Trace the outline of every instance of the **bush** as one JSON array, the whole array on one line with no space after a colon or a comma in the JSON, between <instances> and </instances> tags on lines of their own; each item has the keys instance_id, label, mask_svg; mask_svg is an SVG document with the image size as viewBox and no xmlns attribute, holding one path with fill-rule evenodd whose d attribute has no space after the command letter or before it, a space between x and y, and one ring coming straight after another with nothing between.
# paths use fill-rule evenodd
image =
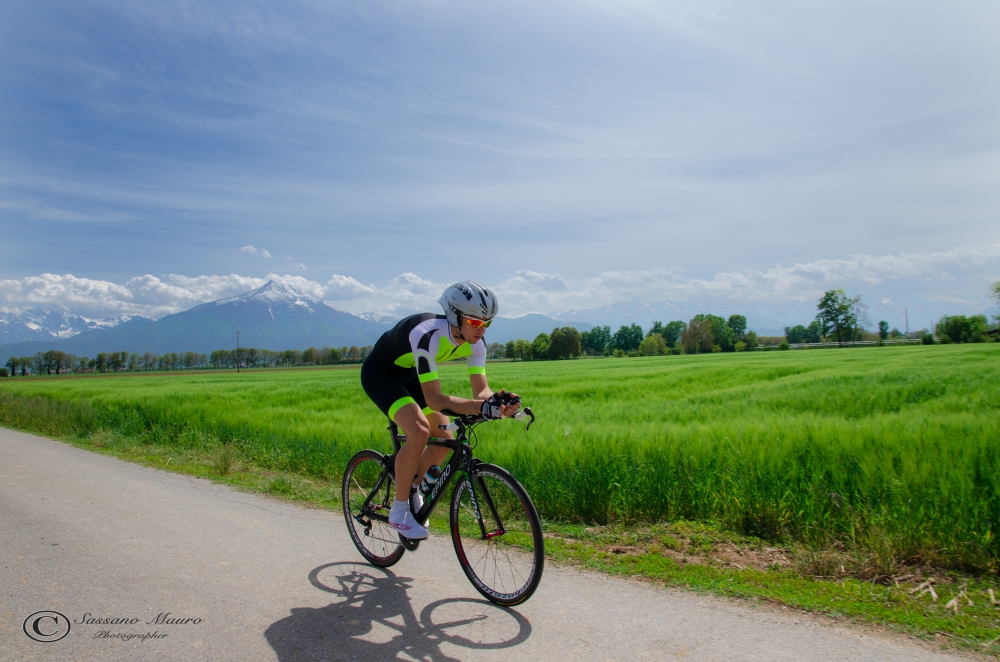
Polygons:
<instances>
[{"instance_id":1,"label":"bush","mask_svg":"<svg viewBox=\"0 0 1000 662\"><path fill-rule=\"evenodd\" d=\"M745 351L747 347L747 343L740 341L736 342L736 343L734 348L736 352L740 352Z\"/></svg>"},{"instance_id":2,"label":"bush","mask_svg":"<svg viewBox=\"0 0 1000 662\"><path fill-rule=\"evenodd\" d=\"M929 333L925 333L922 337L922 344L927 345L934 345L934 336Z\"/></svg>"},{"instance_id":3,"label":"bush","mask_svg":"<svg viewBox=\"0 0 1000 662\"><path fill-rule=\"evenodd\" d=\"M787 341L783 341L778 345L778 349L782 351L790 349L790 345Z\"/></svg>"},{"instance_id":4,"label":"bush","mask_svg":"<svg viewBox=\"0 0 1000 662\"><path fill-rule=\"evenodd\" d=\"M667 350L667 346L663 336L657 333L646 337L639 346L638 351L640 355L647 356L652 356L665 354Z\"/></svg>"},{"instance_id":5,"label":"bush","mask_svg":"<svg viewBox=\"0 0 1000 662\"><path fill-rule=\"evenodd\" d=\"M4 368L0 368L0 377L8 377L11 375L6 367L2 367Z\"/></svg>"},{"instance_id":6,"label":"bush","mask_svg":"<svg viewBox=\"0 0 1000 662\"><path fill-rule=\"evenodd\" d=\"M942 343L949 342L959 343L972 342L983 342L983 337L988 326L987 318L983 315L975 315L968 317L961 315L955 316L943 316L935 326L935 330Z\"/></svg>"}]
</instances>

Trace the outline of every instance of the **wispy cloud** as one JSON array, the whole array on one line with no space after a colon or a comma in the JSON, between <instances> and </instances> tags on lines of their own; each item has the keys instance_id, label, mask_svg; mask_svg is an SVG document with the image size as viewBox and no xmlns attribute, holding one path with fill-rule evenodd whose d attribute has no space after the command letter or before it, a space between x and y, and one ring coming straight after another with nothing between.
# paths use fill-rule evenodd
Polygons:
<instances>
[{"instance_id":1,"label":"wispy cloud","mask_svg":"<svg viewBox=\"0 0 1000 662\"><path fill-rule=\"evenodd\" d=\"M245 245L239 249L239 253L246 254L255 255L259 255L265 258L270 258L273 256L265 249L259 249L252 245Z\"/></svg>"}]
</instances>

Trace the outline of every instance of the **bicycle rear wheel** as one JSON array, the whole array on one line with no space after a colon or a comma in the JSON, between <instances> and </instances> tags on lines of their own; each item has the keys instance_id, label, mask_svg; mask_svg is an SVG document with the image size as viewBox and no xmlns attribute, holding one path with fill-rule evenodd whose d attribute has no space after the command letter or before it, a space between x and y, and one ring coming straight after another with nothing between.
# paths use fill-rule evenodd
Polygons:
<instances>
[{"instance_id":1,"label":"bicycle rear wheel","mask_svg":"<svg viewBox=\"0 0 1000 662\"><path fill-rule=\"evenodd\" d=\"M451 505L451 530L454 547L460 563L467 576L477 590L490 601L505 606L517 605L529 599L540 583L544 562L544 542L539 516L526 491L507 471L494 465L479 464L471 485L467 476L460 478L454 489Z\"/></svg>"},{"instance_id":2,"label":"bicycle rear wheel","mask_svg":"<svg viewBox=\"0 0 1000 662\"><path fill-rule=\"evenodd\" d=\"M372 450L364 450L354 455L348 463L343 479L342 494L344 514L348 530L355 545L364 558L376 566L389 567L396 563L404 553L396 531L386 522L373 518L372 515L388 516L394 497L395 488L391 472L387 471L382 462L384 455ZM366 511L361 511L369 495L373 495Z\"/></svg>"}]
</instances>

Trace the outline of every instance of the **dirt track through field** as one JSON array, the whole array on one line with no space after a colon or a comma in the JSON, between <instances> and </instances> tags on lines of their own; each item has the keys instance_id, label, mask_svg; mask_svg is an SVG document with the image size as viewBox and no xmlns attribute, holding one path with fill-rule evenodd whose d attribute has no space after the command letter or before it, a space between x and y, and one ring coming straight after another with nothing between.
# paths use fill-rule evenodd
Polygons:
<instances>
[{"instance_id":1,"label":"dirt track through field","mask_svg":"<svg viewBox=\"0 0 1000 662\"><path fill-rule=\"evenodd\" d=\"M462 574L447 537L434 537L385 571L361 563L339 514L302 508L235 491L208 482L126 463L47 439L0 429L0 660L282 660L650 660L955 660L893 636L879 636L812 618L561 568L547 567L539 592L526 604L506 611L483 601ZM57 642L37 642L23 632L24 620L39 611L58 612L37 622L42 635L59 631L59 613L69 618L70 632ZM86 623L87 619L128 619L128 624Z\"/></svg>"}]
</instances>

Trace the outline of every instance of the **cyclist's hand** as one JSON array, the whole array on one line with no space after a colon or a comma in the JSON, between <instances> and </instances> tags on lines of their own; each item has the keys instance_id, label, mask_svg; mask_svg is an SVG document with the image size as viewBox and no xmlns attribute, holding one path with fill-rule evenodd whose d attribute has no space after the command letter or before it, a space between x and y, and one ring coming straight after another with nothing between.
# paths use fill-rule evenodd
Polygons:
<instances>
[{"instance_id":1,"label":"cyclist's hand","mask_svg":"<svg viewBox=\"0 0 1000 662\"><path fill-rule=\"evenodd\" d=\"M493 420L503 418L503 410L502 393L494 393L487 399L483 403L481 407L481 415L488 420Z\"/></svg>"},{"instance_id":2,"label":"cyclist's hand","mask_svg":"<svg viewBox=\"0 0 1000 662\"><path fill-rule=\"evenodd\" d=\"M520 396L515 393L506 392L505 390L501 389L498 393L502 406L502 413L503 417L509 417L514 415L519 411L521 404Z\"/></svg>"}]
</instances>

